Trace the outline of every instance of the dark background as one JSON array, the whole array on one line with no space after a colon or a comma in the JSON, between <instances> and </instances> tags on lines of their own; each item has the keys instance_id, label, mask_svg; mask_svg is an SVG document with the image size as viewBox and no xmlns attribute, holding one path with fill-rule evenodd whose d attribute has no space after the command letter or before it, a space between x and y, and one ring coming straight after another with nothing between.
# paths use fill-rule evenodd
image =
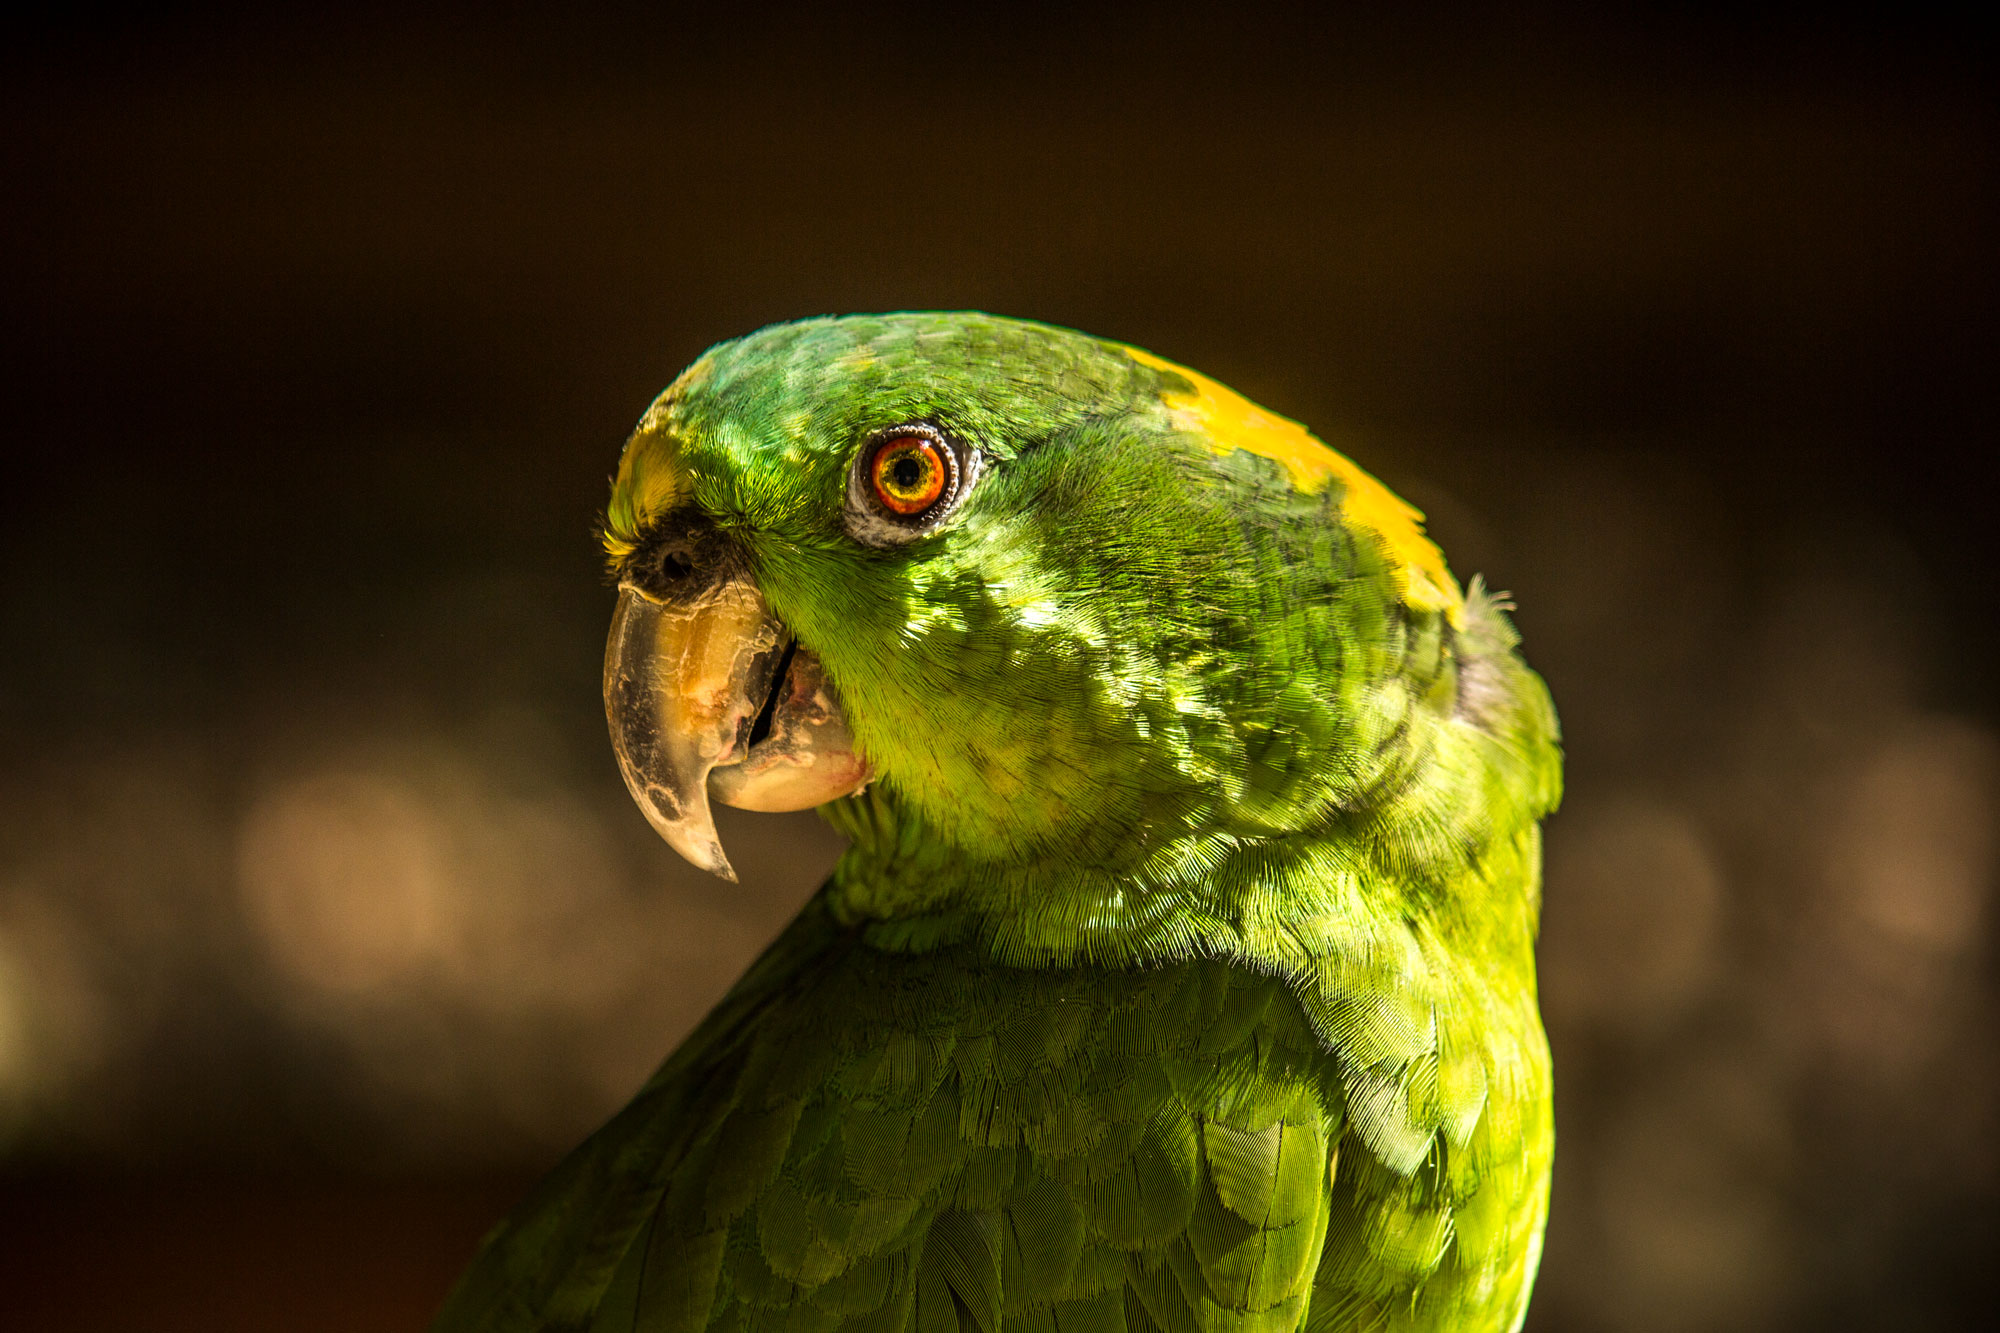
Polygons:
<instances>
[{"instance_id":1,"label":"dark background","mask_svg":"<svg viewBox=\"0 0 2000 1333\"><path fill-rule=\"evenodd\" d=\"M622 792L603 736L596 672L609 606L589 531L620 441L652 395L707 344L775 320L829 311L968 306L1080 326L1197 366L1320 431L1425 509L1455 568L1514 592L1527 645L1565 715L1571 795L1550 827L1543 998L1558 1057L1561 1153L1534 1330L1946 1329L1990 1310L2000 1188L1994 584L1995 120L1989 60L1969 30L1917 13L1895 25L1458 13L1369 22L1044 6L974 24L910 11L553 19L506 7L418 19L392 9L318 21L168 8L149 19L89 8L15 29L0 60L0 423L0 1324L18 1328L417 1329L485 1228L545 1165L621 1102L811 889L838 849L810 816L729 820L740 888L699 877L652 837Z\"/></svg>"}]
</instances>

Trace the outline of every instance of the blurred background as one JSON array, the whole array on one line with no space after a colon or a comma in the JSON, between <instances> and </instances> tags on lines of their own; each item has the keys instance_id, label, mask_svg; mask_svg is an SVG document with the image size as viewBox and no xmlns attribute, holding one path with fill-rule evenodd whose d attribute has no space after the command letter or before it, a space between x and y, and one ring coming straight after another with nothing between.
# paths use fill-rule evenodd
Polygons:
<instances>
[{"instance_id":1,"label":"blurred background","mask_svg":"<svg viewBox=\"0 0 2000 1333\"><path fill-rule=\"evenodd\" d=\"M0 1325L46 1329L419 1329L485 1229L551 1161L621 1103L815 886L839 848L812 816L728 820L741 887L696 874L651 835L621 789L603 732L597 671L610 605L590 533L620 441L654 393L708 344L774 320L848 310L970 306L1087 328L1197 366L1320 431L1425 509L1456 570L1504 588L1566 720L1570 797L1550 827L1543 995L1558 1059L1561 1154L1533 1330L1948 1329L1990 1308L2000 1190L1994 549L1995 103L1986 48L1932 15L1896 25L1451 13L1381 22L1044 5L979 24L908 12L550 18L517 7L278 20L264 11L69 12L15 29L0 62L0 378Z\"/></svg>"}]
</instances>

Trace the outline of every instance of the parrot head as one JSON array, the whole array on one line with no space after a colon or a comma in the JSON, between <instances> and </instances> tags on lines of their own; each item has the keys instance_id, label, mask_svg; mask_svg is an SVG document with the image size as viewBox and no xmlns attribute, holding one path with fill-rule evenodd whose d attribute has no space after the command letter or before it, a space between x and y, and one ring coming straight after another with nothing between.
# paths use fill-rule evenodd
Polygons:
<instances>
[{"instance_id":1,"label":"parrot head","mask_svg":"<svg viewBox=\"0 0 2000 1333\"><path fill-rule=\"evenodd\" d=\"M1303 429L1204 377L1133 348L1053 327L965 312L816 319L772 327L709 350L653 403L623 451L603 533L619 595L603 675L607 710L623 776L654 827L692 863L733 879L711 818L712 800L760 811L849 806L860 791L963 864L1061 863L1115 874L1319 827L1396 784L1413 698L1444 691L1466 602L1410 507Z\"/></svg>"}]
</instances>

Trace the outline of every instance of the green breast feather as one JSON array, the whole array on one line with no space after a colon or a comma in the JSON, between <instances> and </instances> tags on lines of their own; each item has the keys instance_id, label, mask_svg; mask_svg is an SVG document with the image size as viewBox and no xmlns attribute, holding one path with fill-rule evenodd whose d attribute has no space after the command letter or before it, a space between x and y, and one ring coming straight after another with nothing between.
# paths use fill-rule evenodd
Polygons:
<instances>
[{"instance_id":1,"label":"green breast feather","mask_svg":"<svg viewBox=\"0 0 2000 1333\"><path fill-rule=\"evenodd\" d=\"M1549 1063L1533 977L1542 818L1560 796L1555 716L1496 599L1455 582L1408 506L1302 428L1154 355L1060 329L973 314L900 314L781 325L712 349L660 397L624 451L604 534L622 594L605 676L619 760L646 816L696 863L729 873L708 814L711 798L765 810L814 805L853 842L826 887L624 1111L577 1149L490 1239L439 1317L438 1330L1047 1330L1051 1333L1519 1328L1539 1258L1553 1141Z\"/></svg>"}]
</instances>

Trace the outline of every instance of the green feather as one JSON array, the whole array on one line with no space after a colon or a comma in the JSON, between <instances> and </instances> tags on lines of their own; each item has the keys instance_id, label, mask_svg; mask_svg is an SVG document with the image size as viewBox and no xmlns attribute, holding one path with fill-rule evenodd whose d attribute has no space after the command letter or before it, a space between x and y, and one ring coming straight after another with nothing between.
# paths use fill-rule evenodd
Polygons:
<instances>
[{"instance_id":1,"label":"green feather","mask_svg":"<svg viewBox=\"0 0 2000 1333\"><path fill-rule=\"evenodd\" d=\"M1065 1189L1053 1180L1042 1176L1013 1194L1001 1215L1003 1274L1006 1310L1010 1313L1057 1298L1070 1290L1084 1242L1083 1217Z\"/></svg>"},{"instance_id":2,"label":"green feather","mask_svg":"<svg viewBox=\"0 0 2000 1333\"><path fill-rule=\"evenodd\" d=\"M979 1333L998 1333L1001 1327L1002 1278L1000 1221L996 1213L950 1210L939 1214L932 1222L920 1267L939 1273L962 1314Z\"/></svg>"}]
</instances>

